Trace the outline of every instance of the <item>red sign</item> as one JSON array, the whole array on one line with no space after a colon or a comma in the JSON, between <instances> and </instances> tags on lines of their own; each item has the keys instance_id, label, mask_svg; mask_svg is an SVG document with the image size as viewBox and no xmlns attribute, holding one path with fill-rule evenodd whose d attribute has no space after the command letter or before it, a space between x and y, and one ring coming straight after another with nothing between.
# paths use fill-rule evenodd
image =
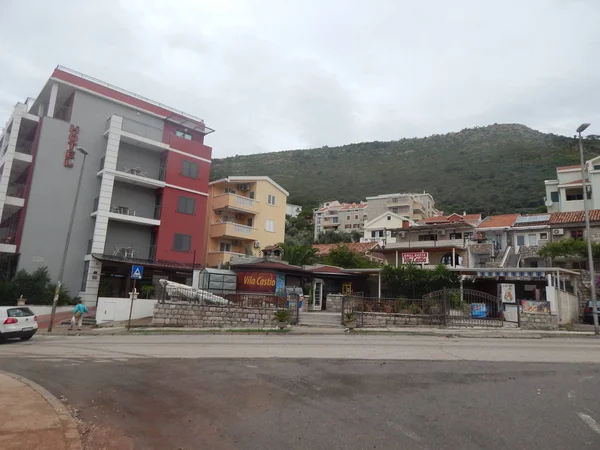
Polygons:
<instances>
[{"instance_id":1,"label":"red sign","mask_svg":"<svg viewBox=\"0 0 600 450\"><path fill-rule=\"evenodd\" d=\"M429 264L429 256L428 252L412 252L410 253L402 253L402 263L405 264Z\"/></svg>"},{"instance_id":2,"label":"red sign","mask_svg":"<svg viewBox=\"0 0 600 450\"><path fill-rule=\"evenodd\" d=\"M75 155L75 149L77 145L78 139L79 130L79 126L70 125L68 143L68 148L65 154L64 166L69 168L73 168Z\"/></svg>"},{"instance_id":3,"label":"red sign","mask_svg":"<svg viewBox=\"0 0 600 450\"><path fill-rule=\"evenodd\" d=\"M254 272L238 272L237 277L237 290L244 292L267 292L274 293L276 285L276 273Z\"/></svg>"}]
</instances>

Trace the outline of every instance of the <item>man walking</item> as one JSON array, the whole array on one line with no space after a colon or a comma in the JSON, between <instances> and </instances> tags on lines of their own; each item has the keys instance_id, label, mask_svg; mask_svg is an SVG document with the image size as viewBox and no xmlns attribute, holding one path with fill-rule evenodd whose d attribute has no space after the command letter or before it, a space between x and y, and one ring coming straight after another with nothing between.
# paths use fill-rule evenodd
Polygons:
<instances>
[{"instance_id":1,"label":"man walking","mask_svg":"<svg viewBox=\"0 0 600 450\"><path fill-rule=\"evenodd\" d=\"M82 328L82 323L84 314L88 314L88 308L83 304L81 299L77 299L77 304L74 309L69 330L73 330L74 327L77 322L79 332Z\"/></svg>"}]
</instances>

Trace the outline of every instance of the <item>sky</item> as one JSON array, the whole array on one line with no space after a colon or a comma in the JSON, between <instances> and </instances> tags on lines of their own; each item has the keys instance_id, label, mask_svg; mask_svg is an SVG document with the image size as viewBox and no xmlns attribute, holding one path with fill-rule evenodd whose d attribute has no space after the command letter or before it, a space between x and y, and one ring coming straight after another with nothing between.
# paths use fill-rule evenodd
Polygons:
<instances>
[{"instance_id":1,"label":"sky","mask_svg":"<svg viewBox=\"0 0 600 450\"><path fill-rule=\"evenodd\" d=\"M337 145L358 142L428 136L497 123L520 123L544 132L571 135L581 122L592 122L589 133L600 134L600 60L597 56L600 45L600 2L596 0L539 0L490 2L478 0L284 0L1 0L0 31L0 124L8 119L16 102L36 96L58 63L202 118L216 132L205 139L216 157Z\"/></svg>"}]
</instances>

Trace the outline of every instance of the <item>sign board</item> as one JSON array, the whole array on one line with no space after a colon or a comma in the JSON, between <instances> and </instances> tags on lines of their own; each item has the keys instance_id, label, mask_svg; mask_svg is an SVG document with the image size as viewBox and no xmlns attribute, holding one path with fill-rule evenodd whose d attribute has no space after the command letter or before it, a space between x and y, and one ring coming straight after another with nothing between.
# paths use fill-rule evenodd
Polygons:
<instances>
[{"instance_id":1,"label":"sign board","mask_svg":"<svg viewBox=\"0 0 600 450\"><path fill-rule=\"evenodd\" d=\"M142 279L143 271L143 266L133 265L131 271L131 279L139 280Z\"/></svg>"},{"instance_id":2,"label":"sign board","mask_svg":"<svg viewBox=\"0 0 600 450\"><path fill-rule=\"evenodd\" d=\"M238 272L237 287L238 285L238 291L245 292L254 292L275 293L277 278L275 273L271 272Z\"/></svg>"},{"instance_id":3,"label":"sign board","mask_svg":"<svg viewBox=\"0 0 600 450\"><path fill-rule=\"evenodd\" d=\"M487 316L487 305L484 303L472 303L471 306L471 314L472 318L486 318Z\"/></svg>"},{"instance_id":4,"label":"sign board","mask_svg":"<svg viewBox=\"0 0 600 450\"><path fill-rule=\"evenodd\" d=\"M429 264L429 252L413 252L409 253L402 253L402 264Z\"/></svg>"},{"instance_id":5,"label":"sign board","mask_svg":"<svg viewBox=\"0 0 600 450\"><path fill-rule=\"evenodd\" d=\"M285 291L286 283L286 281L285 274L277 273L276 276L276 289L275 291L277 295L281 295L281 293Z\"/></svg>"},{"instance_id":6,"label":"sign board","mask_svg":"<svg viewBox=\"0 0 600 450\"><path fill-rule=\"evenodd\" d=\"M515 286L514 284L500 283L498 286L498 295L502 302L503 303L516 303L516 297Z\"/></svg>"}]
</instances>

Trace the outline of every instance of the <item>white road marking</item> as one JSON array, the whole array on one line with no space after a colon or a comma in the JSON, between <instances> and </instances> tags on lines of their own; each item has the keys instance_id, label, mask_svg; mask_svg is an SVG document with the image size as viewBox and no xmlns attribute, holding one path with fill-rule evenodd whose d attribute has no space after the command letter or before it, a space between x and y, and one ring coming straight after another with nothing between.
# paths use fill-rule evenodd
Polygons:
<instances>
[{"instance_id":1,"label":"white road marking","mask_svg":"<svg viewBox=\"0 0 600 450\"><path fill-rule=\"evenodd\" d=\"M590 380L593 378L593 374L592 376L588 376L582 377L578 379L578 382L581 383L585 381Z\"/></svg>"},{"instance_id":2,"label":"white road marking","mask_svg":"<svg viewBox=\"0 0 600 450\"><path fill-rule=\"evenodd\" d=\"M421 441L421 438L415 433L409 430L398 424L391 422L388 421L387 424L397 429L402 433L408 437L412 439L417 441Z\"/></svg>"},{"instance_id":3,"label":"white road marking","mask_svg":"<svg viewBox=\"0 0 600 450\"><path fill-rule=\"evenodd\" d=\"M583 421L595 432L600 435L600 425L590 416L586 414L582 413L578 413L578 415L582 421Z\"/></svg>"},{"instance_id":4,"label":"white road marking","mask_svg":"<svg viewBox=\"0 0 600 450\"><path fill-rule=\"evenodd\" d=\"M244 364L246 367L253 368L255 369L258 368L258 367L254 365Z\"/></svg>"},{"instance_id":5,"label":"white road marking","mask_svg":"<svg viewBox=\"0 0 600 450\"><path fill-rule=\"evenodd\" d=\"M295 380L305 384L312 387L313 388L318 391L320 391L320 387L317 386L307 381L297 377L294 377Z\"/></svg>"}]
</instances>

